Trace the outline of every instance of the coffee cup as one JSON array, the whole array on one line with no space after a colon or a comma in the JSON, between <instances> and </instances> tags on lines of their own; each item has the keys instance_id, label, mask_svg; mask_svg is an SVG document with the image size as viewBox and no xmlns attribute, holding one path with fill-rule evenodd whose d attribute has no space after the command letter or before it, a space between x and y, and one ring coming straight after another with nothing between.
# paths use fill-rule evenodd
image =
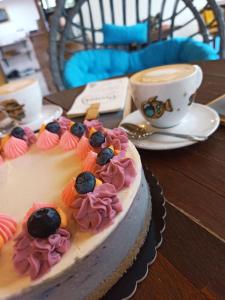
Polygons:
<instances>
[{"instance_id":1,"label":"coffee cup","mask_svg":"<svg viewBox=\"0 0 225 300\"><path fill-rule=\"evenodd\" d=\"M176 64L174 65L168 65L152 68L136 73L130 78L131 92L134 102L136 106L143 116L152 126L162 128L169 128L178 125L187 114L195 98L196 92L202 82L203 74L201 69L198 65L184 64Z\"/></svg>"},{"instance_id":2,"label":"coffee cup","mask_svg":"<svg viewBox=\"0 0 225 300\"><path fill-rule=\"evenodd\" d=\"M31 122L35 120L40 116L42 109L42 95L39 83L37 79L33 78L28 79L23 79L10 82L0 86L0 105L5 103L7 99L8 100L14 100L23 110L23 116L21 120L21 124L26 124Z\"/></svg>"}]
</instances>

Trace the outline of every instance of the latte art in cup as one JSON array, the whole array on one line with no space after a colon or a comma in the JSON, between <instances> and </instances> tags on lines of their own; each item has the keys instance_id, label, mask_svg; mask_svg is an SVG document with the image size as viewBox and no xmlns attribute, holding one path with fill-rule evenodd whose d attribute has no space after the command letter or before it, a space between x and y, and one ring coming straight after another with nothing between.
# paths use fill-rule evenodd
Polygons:
<instances>
[{"instance_id":1,"label":"latte art in cup","mask_svg":"<svg viewBox=\"0 0 225 300\"><path fill-rule=\"evenodd\" d=\"M191 75L195 72L195 68L193 65L183 64L176 64L178 65L173 65L161 66L146 70L140 72L136 74L132 77L132 80L139 83L163 83L175 81L180 79L185 78Z\"/></svg>"},{"instance_id":2,"label":"latte art in cup","mask_svg":"<svg viewBox=\"0 0 225 300\"><path fill-rule=\"evenodd\" d=\"M200 67L196 65L186 64L177 64L175 65L167 65L148 69L134 74L130 79L131 91L135 105L140 111L145 119L153 126L162 128L166 128L178 125L184 118L188 112L195 98L195 95L197 90L201 84L203 75Z\"/></svg>"}]
</instances>

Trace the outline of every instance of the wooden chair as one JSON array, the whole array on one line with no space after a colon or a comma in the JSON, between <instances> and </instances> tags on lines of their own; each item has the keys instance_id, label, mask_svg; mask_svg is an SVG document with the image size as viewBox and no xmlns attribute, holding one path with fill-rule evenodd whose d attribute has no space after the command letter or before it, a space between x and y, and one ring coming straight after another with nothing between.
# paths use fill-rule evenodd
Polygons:
<instances>
[{"instance_id":1,"label":"wooden chair","mask_svg":"<svg viewBox=\"0 0 225 300\"><path fill-rule=\"evenodd\" d=\"M217 25L217 34L220 38L218 52L221 58L225 58L225 27L223 10L217 4L215 0L205 0L205 6L199 7L199 0L160 0L156 1L152 0L78 0L72 9L65 9L65 0L58 0L57 4L57 8L51 19L50 30L50 62L53 78L58 89L62 90L65 88L62 77L65 60L76 51L83 49L108 48L113 48L126 49L130 51L164 39L171 38L178 36L185 36L192 37L211 45L215 47L214 40L216 36L211 34L209 25L213 23ZM102 37L102 28L103 24L131 25L145 21L148 23L149 34L147 44L141 45L104 45ZM211 10L213 13L210 23L203 17L202 13L206 8Z\"/></svg>"}]
</instances>

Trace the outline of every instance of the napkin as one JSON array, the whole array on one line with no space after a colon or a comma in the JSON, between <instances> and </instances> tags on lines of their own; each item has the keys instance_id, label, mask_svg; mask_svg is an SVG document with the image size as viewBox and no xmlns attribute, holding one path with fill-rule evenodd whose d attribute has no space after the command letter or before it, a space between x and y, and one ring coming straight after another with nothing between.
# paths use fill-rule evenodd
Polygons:
<instances>
[{"instance_id":1,"label":"napkin","mask_svg":"<svg viewBox=\"0 0 225 300\"><path fill-rule=\"evenodd\" d=\"M68 113L67 112L68 117L74 117L81 116L85 115L88 109L92 104L96 103L100 103L99 110L100 113L105 113L119 111L124 109L126 100L128 96L128 86L129 82L128 78L124 77L123 78L113 79L101 81L96 82L87 84L83 92L77 97L76 97L74 102Z\"/></svg>"}]
</instances>

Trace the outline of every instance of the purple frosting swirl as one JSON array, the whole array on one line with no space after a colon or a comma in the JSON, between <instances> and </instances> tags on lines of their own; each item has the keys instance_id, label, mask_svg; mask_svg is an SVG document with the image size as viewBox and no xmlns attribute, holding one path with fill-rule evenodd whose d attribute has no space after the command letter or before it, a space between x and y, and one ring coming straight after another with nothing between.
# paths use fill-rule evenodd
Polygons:
<instances>
[{"instance_id":1,"label":"purple frosting swirl","mask_svg":"<svg viewBox=\"0 0 225 300\"><path fill-rule=\"evenodd\" d=\"M67 252L70 247L70 234L67 230L59 228L56 233L51 235L45 239L34 238L29 235L26 228L24 228L15 241L14 250L13 262L15 267L19 274L24 275L26 274L30 276L32 280L34 280L40 277L49 271L51 267L60 261L63 254Z\"/></svg>"},{"instance_id":2,"label":"purple frosting swirl","mask_svg":"<svg viewBox=\"0 0 225 300\"><path fill-rule=\"evenodd\" d=\"M23 130L24 128L25 135L25 139L28 145L29 146L30 146L35 143L36 143L37 139L36 136L32 130L28 127L24 127Z\"/></svg>"},{"instance_id":3,"label":"purple frosting swirl","mask_svg":"<svg viewBox=\"0 0 225 300\"><path fill-rule=\"evenodd\" d=\"M79 227L80 231L87 231L96 233L102 230L113 223L113 220L118 213L122 210L122 206L118 197L114 186L106 183L107 184L102 184L96 187L94 191L85 195L79 195L72 204L71 206L77 210L72 214Z\"/></svg>"},{"instance_id":4,"label":"purple frosting swirl","mask_svg":"<svg viewBox=\"0 0 225 300\"><path fill-rule=\"evenodd\" d=\"M136 172L134 164L132 159L130 158L122 158L119 156L114 156L107 165L99 166L97 164L96 176L103 181L103 182L112 184L116 189L116 191L120 191L121 189L125 187L129 187L136 175Z\"/></svg>"},{"instance_id":5,"label":"purple frosting swirl","mask_svg":"<svg viewBox=\"0 0 225 300\"><path fill-rule=\"evenodd\" d=\"M58 120L58 124L60 125L60 135L61 135L66 131L70 129L71 124L71 120L67 118L62 116L62 118L61 116Z\"/></svg>"},{"instance_id":6,"label":"purple frosting swirl","mask_svg":"<svg viewBox=\"0 0 225 300\"><path fill-rule=\"evenodd\" d=\"M87 121L89 120L84 120L83 124L85 125L88 131L92 128L93 128L98 131L103 131L103 125L99 120L95 119L96 120Z\"/></svg>"},{"instance_id":7,"label":"purple frosting swirl","mask_svg":"<svg viewBox=\"0 0 225 300\"><path fill-rule=\"evenodd\" d=\"M114 128L116 129L108 130L106 134L106 138L105 143L102 144L102 148L113 146L114 148L115 149L121 151L126 151L128 147L128 138L126 133L123 129L119 128Z\"/></svg>"}]
</instances>

